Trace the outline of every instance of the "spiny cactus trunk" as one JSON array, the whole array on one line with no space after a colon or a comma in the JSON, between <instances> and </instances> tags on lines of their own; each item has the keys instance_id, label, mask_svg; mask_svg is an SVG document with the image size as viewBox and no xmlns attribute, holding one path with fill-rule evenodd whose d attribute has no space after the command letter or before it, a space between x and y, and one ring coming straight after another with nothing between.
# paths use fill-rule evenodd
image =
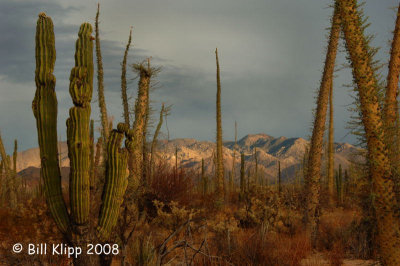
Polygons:
<instances>
[{"instance_id":1,"label":"spiny cactus trunk","mask_svg":"<svg viewBox=\"0 0 400 266\"><path fill-rule=\"evenodd\" d=\"M357 2L354 0L338 0L341 16L343 22L342 27L344 34L346 46L352 63L353 75L361 107L362 119L367 141L369 172L373 183L374 205L376 213L377 227L377 242L379 249L379 254L383 265L400 265L400 236L398 210L390 166L387 146L385 145L384 132L380 107L377 94L377 83L371 61L366 38L364 37L361 20L357 8Z\"/></svg>"},{"instance_id":2,"label":"spiny cactus trunk","mask_svg":"<svg viewBox=\"0 0 400 266\"><path fill-rule=\"evenodd\" d=\"M103 144L104 148L106 147L106 143L108 139L109 131L109 127L107 111L104 93L104 84L103 67L101 49L100 43L99 26L99 14L100 4L98 4L95 22L95 37L97 65L97 74L98 96L98 100L101 117L102 130L102 134L104 139ZM106 155L106 153L103 154Z\"/></svg>"},{"instance_id":3,"label":"spiny cactus trunk","mask_svg":"<svg viewBox=\"0 0 400 266\"><path fill-rule=\"evenodd\" d=\"M127 93L126 69L126 68L128 53L131 44L132 36L132 28L131 28L128 40L124 54L123 60L122 63L121 86L121 90L123 107L123 114L124 120L127 125L130 125L130 117L128 100Z\"/></svg>"},{"instance_id":4,"label":"spiny cactus trunk","mask_svg":"<svg viewBox=\"0 0 400 266\"><path fill-rule=\"evenodd\" d=\"M332 207L333 206L334 186L334 134L333 115L333 86L330 87L329 102L329 123L328 144L328 150L327 171L328 183L329 199L329 203Z\"/></svg>"},{"instance_id":5,"label":"spiny cactus trunk","mask_svg":"<svg viewBox=\"0 0 400 266\"><path fill-rule=\"evenodd\" d=\"M96 190L95 192L96 186L96 173L95 166L95 153L94 132L94 120L90 120L90 153L89 157L90 163L90 167L89 171L90 175L90 182L89 180L90 188L90 202L94 203L96 198ZM93 227L94 225L95 219L96 214L97 216L97 208L95 208L93 203L90 207L90 226Z\"/></svg>"},{"instance_id":6,"label":"spiny cactus trunk","mask_svg":"<svg viewBox=\"0 0 400 266\"><path fill-rule=\"evenodd\" d=\"M88 22L81 25L76 43L75 66L71 71L69 89L74 106L70 110L67 122L67 132L68 154L70 161L70 206L71 212L69 216L61 191L61 180L57 149L57 133L56 129L57 101L54 89L55 85L55 79L52 73L54 68L55 56L53 25L51 19L41 12L38 20L36 38L36 73L35 78L37 89L32 106L37 122L37 126L41 159L41 177L44 181L45 196L52 215L60 230L71 244L85 248L89 240L96 241L94 235L89 234L90 190L90 169L93 165L93 147L90 143L93 139L93 121L90 127L90 104L93 88L93 60L92 27ZM126 151L119 148L123 135L128 129L128 125L120 124L117 131L113 131L112 138L107 150L106 181L104 186L102 207L97 228L97 235L100 241L109 241L109 233L115 225L119 214L120 207L127 183L126 176ZM111 260L99 260L98 256L82 255L73 260L74 265L108 265Z\"/></svg>"},{"instance_id":7,"label":"spiny cactus trunk","mask_svg":"<svg viewBox=\"0 0 400 266\"><path fill-rule=\"evenodd\" d=\"M327 108L330 88L332 84L335 61L340 30L340 16L335 5L334 11L329 39L328 48L326 56L324 69L318 96L317 105L311 141L308 164L307 185L308 194L307 201L307 212L306 216L307 226L307 231L314 247L315 247L318 228L319 216L318 211L320 188L320 178L321 162L323 143L323 138L325 126Z\"/></svg>"},{"instance_id":8,"label":"spiny cactus trunk","mask_svg":"<svg viewBox=\"0 0 400 266\"><path fill-rule=\"evenodd\" d=\"M242 200L244 196L245 192L245 166L244 153L241 153L241 160L240 177L240 199Z\"/></svg>"},{"instance_id":9,"label":"spiny cactus trunk","mask_svg":"<svg viewBox=\"0 0 400 266\"><path fill-rule=\"evenodd\" d=\"M16 175L17 171L17 159L18 147L18 143L16 139L15 138L14 144L13 159L13 171Z\"/></svg>"},{"instance_id":10,"label":"spiny cactus trunk","mask_svg":"<svg viewBox=\"0 0 400 266\"><path fill-rule=\"evenodd\" d=\"M103 138L99 137L96 144L96 151L94 159L94 175L93 190L96 191L97 191L97 186L98 182L99 174L98 170L100 165L100 160L102 152L102 150Z\"/></svg>"},{"instance_id":11,"label":"spiny cactus trunk","mask_svg":"<svg viewBox=\"0 0 400 266\"><path fill-rule=\"evenodd\" d=\"M236 157L237 141L237 123L235 120L235 140L233 149L233 153L232 168L232 175L233 185L235 188L236 171L236 166L235 168L236 161Z\"/></svg>"},{"instance_id":12,"label":"spiny cactus trunk","mask_svg":"<svg viewBox=\"0 0 400 266\"><path fill-rule=\"evenodd\" d=\"M89 154L90 162L90 195L93 195L94 191L95 177L95 163L94 165L95 160L95 156L94 139L94 120L91 120L90 123L90 135L89 139L90 147L90 156Z\"/></svg>"},{"instance_id":13,"label":"spiny cactus trunk","mask_svg":"<svg viewBox=\"0 0 400 266\"><path fill-rule=\"evenodd\" d=\"M76 43L75 66L71 71L69 89L74 106L69 111L70 116L67 120L67 133L68 155L70 159L70 196L71 218L73 229L77 235L85 235L88 229L90 202L90 121L91 108L90 105L93 89L93 58L92 27L88 22L81 25Z\"/></svg>"},{"instance_id":14,"label":"spiny cactus trunk","mask_svg":"<svg viewBox=\"0 0 400 266\"><path fill-rule=\"evenodd\" d=\"M61 232L65 233L69 230L70 224L68 213L61 190L61 177L58 159L57 142L57 100L55 90L56 79L53 73L56 56L55 45L55 40L52 19L41 12L37 23L36 34L36 68L35 75L36 91L32 106L33 111L36 121L40 151L41 164L40 175L44 182L44 186L47 203L54 219Z\"/></svg>"},{"instance_id":15,"label":"spiny cactus trunk","mask_svg":"<svg viewBox=\"0 0 400 266\"><path fill-rule=\"evenodd\" d=\"M131 149L129 151L131 157L129 160L129 167L130 173L129 182L129 186L137 187L141 182L143 182L142 178L143 174L143 145L144 137L143 133L145 129L147 112L149 103L149 94L150 80L152 75L152 71L149 66L147 67L142 64L135 65L135 69L139 74L138 95L136 100L135 109L135 120L133 126L133 141Z\"/></svg>"},{"instance_id":16,"label":"spiny cactus trunk","mask_svg":"<svg viewBox=\"0 0 400 266\"><path fill-rule=\"evenodd\" d=\"M10 197L11 206L12 208L16 207L17 201L17 197L19 185L17 178L17 159L18 147L18 143L16 139L14 141L13 161L13 170L11 175L11 179Z\"/></svg>"},{"instance_id":17,"label":"spiny cactus trunk","mask_svg":"<svg viewBox=\"0 0 400 266\"><path fill-rule=\"evenodd\" d=\"M142 153L143 158L142 169L142 177L141 175L142 184L146 187L148 187L149 169L148 145L147 139L148 127L150 116L150 102L149 100L150 84L147 88L147 92L148 98L146 110L145 115L145 120L143 130L143 141L142 145L143 149L143 155ZM148 58L148 67L150 70L150 62Z\"/></svg>"},{"instance_id":18,"label":"spiny cactus trunk","mask_svg":"<svg viewBox=\"0 0 400 266\"><path fill-rule=\"evenodd\" d=\"M340 206L343 202L343 180L342 171L342 167L343 166L339 165L339 168L336 174L336 181L337 199L337 205Z\"/></svg>"},{"instance_id":19,"label":"spiny cactus trunk","mask_svg":"<svg viewBox=\"0 0 400 266\"><path fill-rule=\"evenodd\" d=\"M99 221L97 229L97 233L100 240L105 241L110 237L112 230L116 224L119 214L120 209L128 183L126 172L127 164L128 154L126 149L121 149L121 144L125 133L127 132L128 128L127 124L123 124L119 123L117 130L112 130L109 141L107 145L108 159L106 165L106 173L105 182L102 199L102 205L100 211Z\"/></svg>"},{"instance_id":20,"label":"spiny cactus trunk","mask_svg":"<svg viewBox=\"0 0 400 266\"><path fill-rule=\"evenodd\" d=\"M395 185L395 191L398 204L400 204L400 150L399 152L400 144L399 119L397 95L399 94L398 86L400 70L400 4L397 13L397 17L391 49L387 81L384 115L384 119L386 134L386 141L389 151L389 159L392 165L393 180Z\"/></svg>"},{"instance_id":21,"label":"spiny cactus trunk","mask_svg":"<svg viewBox=\"0 0 400 266\"><path fill-rule=\"evenodd\" d=\"M160 113L159 120L153 138L151 146L150 156L149 171L149 183L151 183L153 178L154 170L153 172L154 167L154 163L156 152L158 137L159 134L163 123L163 119L165 110L164 102L162 105L162 107Z\"/></svg>"},{"instance_id":22,"label":"spiny cactus trunk","mask_svg":"<svg viewBox=\"0 0 400 266\"><path fill-rule=\"evenodd\" d=\"M223 204L224 198L224 169L223 160L222 137L222 130L221 107L221 93L220 74L220 70L218 56L218 51L216 48L215 52L216 56L217 74L216 73L217 81L216 109L217 131L216 140L217 144L216 155L216 186L217 204Z\"/></svg>"},{"instance_id":23,"label":"spiny cactus trunk","mask_svg":"<svg viewBox=\"0 0 400 266\"><path fill-rule=\"evenodd\" d=\"M6 154L4 146L2 139L0 134L0 153L2 164L2 169L4 166L4 179L3 181L4 183L2 187L2 203L8 203L9 207L14 208L14 202L12 198L14 196L12 182L13 170L12 172L9 158L10 159L8 155Z\"/></svg>"}]
</instances>

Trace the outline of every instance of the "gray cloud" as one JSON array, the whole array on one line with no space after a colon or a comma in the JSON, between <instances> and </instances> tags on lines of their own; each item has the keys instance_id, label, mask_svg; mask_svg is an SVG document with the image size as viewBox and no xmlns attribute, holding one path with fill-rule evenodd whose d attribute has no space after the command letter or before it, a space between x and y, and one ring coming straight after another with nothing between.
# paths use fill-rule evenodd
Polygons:
<instances>
[{"instance_id":1,"label":"gray cloud","mask_svg":"<svg viewBox=\"0 0 400 266\"><path fill-rule=\"evenodd\" d=\"M117 0L113 1L101 1L101 33L105 75L106 97L109 113L121 122L120 77L121 61L130 26L134 25L132 46L128 63L136 63L152 55L152 65L164 67L157 78L160 88L152 93L154 108L158 111L161 101L174 105L168 123L172 138L191 137L211 141L215 135L215 47L219 47L221 66L224 139L232 139L234 120L238 121L240 137L252 133L264 132L273 136L306 137L310 131L315 92L319 85L325 52L327 29L332 10L327 8L331 1L307 0L303 1L287 0L277 1L267 0L242 1L238 0L170 1L158 0L140 1ZM65 140L65 120L72 105L68 91L70 69L73 65L74 46L79 23L85 21L94 22L96 1L19 1L3 0L0 4L0 94L0 128L6 143L7 151L11 151L13 138L19 138L22 149L37 146L35 123L30 107L34 92L34 39L37 14L45 10L53 19L55 26L57 58L55 71L59 104L59 133ZM378 33L373 45L384 47L377 57L387 62L388 44L394 26L395 14L390 8L398 4L395 0L389 0L383 5L377 1L368 1L365 7L372 26L367 32ZM338 141L354 142L354 138L345 134L349 131L345 128L350 116L347 107L352 102L350 90L341 86L351 82L350 70L343 70L335 81L335 136ZM129 94L135 97L137 84L133 71L128 71L129 85ZM92 117L98 120L97 96L94 92ZM340 53L339 64L345 61L345 53Z\"/></svg>"}]
</instances>

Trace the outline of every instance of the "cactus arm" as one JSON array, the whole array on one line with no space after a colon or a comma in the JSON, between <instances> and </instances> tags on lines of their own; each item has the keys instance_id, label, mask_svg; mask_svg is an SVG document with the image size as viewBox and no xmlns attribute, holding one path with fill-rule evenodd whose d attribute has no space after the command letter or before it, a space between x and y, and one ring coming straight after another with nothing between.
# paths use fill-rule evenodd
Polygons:
<instances>
[{"instance_id":1,"label":"cactus arm","mask_svg":"<svg viewBox=\"0 0 400 266\"><path fill-rule=\"evenodd\" d=\"M89 220L90 190L89 192L90 184L90 132L89 128L91 111L90 104L93 88L93 47L91 34L93 29L89 23L85 23L81 25L76 43L75 66L71 71L70 80L70 87L69 89L74 105L69 112L70 116L67 120L67 135L68 153L70 160L70 196L71 218L75 226L86 226Z\"/></svg>"},{"instance_id":2,"label":"cactus arm","mask_svg":"<svg viewBox=\"0 0 400 266\"><path fill-rule=\"evenodd\" d=\"M97 228L97 232L99 239L104 241L108 239L115 225L116 225L120 209L128 183L126 168L127 170L127 164L128 154L125 148L121 149L120 147L124 136L123 132L127 132L128 128L127 124L120 123L117 128L118 129L111 132L107 146L108 159L106 165L106 172L105 183L102 198L102 205L100 210L99 221Z\"/></svg>"},{"instance_id":3,"label":"cactus arm","mask_svg":"<svg viewBox=\"0 0 400 266\"><path fill-rule=\"evenodd\" d=\"M35 75L36 91L32 106L33 111L36 121L40 151L41 164L40 175L44 182L45 194L46 200L53 217L57 225L62 232L66 233L69 227L69 218L65 202L62 195L61 182L61 177L58 160L57 141L57 100L55 90L55 86L56 80L53 73L56 55L55 46L55 40L52 20L44 13L40 13L37 23L36 34L36 66Z\"/></svg>"}]
</instances>

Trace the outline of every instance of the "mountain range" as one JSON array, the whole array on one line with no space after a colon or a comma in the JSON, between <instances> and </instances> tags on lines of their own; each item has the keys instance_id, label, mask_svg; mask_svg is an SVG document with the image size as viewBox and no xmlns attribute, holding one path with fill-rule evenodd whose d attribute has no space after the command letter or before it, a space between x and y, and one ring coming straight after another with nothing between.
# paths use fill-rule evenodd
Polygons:
<instances>
[{"instance_id":1,"label":"mountain range","mask_svg":"<svg viewBox=\"0 0 400 266\"><path fill-rule=\"evenodd\" d=\"M275 138L266 134L250 134L237 141L236 148L234 141L225 141L223 151L224 165L227 173L232 170L232 166L234 160L235 165L235 176L238 177L240 169L240 153L244 153L246 167L247 171L254 171L255 167L255 155L256 153L258 164L258 172L265 178L271 180L275 180L278 173L278 162L280 162L282 179L287 180L294 179L297 174L300 174L302 167L304 155L309 144L308 141L302 138L291 138L281 137ZM201 160L204 159L206 173L210 174L214 172L214 152L216 146L214 142L206 141L201 141L185 138L186 139L162 140L159 141L157 151L158 158L174 167L176 160L175 153L177 149L178 167L189 168L200 173L201 165ZM40 164L39 148L33 148L18 153L17 162L17 170L20 176L27 177L33 182L39 178ZM335 155L334 157L336 169L340 163L345 170L354 160L358 161L363 159L359 154L360 149L348 143L334 143ZM63 180L67 181L69 169L69 160L67 154L67 146L66 142L60 142L59 145ZM236 149L236 155L233 161L234 151Z\"/></svg>"}]
</instances>

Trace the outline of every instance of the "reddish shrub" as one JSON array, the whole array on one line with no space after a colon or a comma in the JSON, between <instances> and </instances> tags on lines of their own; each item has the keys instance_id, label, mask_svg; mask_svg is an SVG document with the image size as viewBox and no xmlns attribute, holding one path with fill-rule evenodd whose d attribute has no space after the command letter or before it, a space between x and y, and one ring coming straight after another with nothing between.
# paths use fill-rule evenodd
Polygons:
<instances>
[{"instance_id":1,"label":"reddish shrub","mask_svg":"<svg viewBox=\"0 0 400 266\"><path fill-rule=\"evenodd\" d=\"M196 176L192 173L183 169L179 169L176 172L175 169L171 169L168 165L160 163L157 167L153 176L151 183L152 192L156 195L158 199L164 202L176 201L182 204L188 204L191 200L191 196L193 188L193 184L192 180L189 176Z\"/></svg>"}]
</instances>

